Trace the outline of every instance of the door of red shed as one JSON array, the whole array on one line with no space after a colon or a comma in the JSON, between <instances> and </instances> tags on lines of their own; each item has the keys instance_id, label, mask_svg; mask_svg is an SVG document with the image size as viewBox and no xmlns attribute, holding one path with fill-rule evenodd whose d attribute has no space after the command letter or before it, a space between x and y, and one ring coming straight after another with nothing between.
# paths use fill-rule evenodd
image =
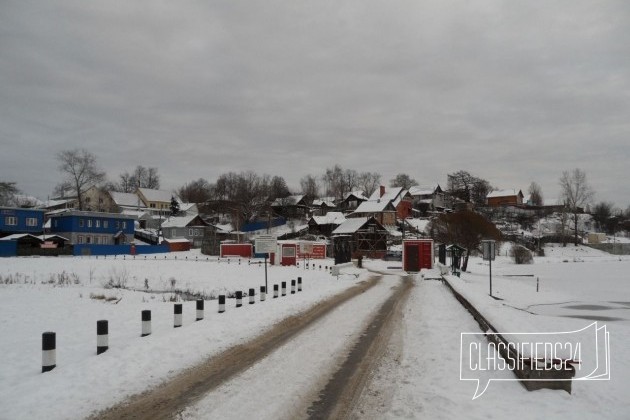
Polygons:
<instances>
[{"instance_id":1,"label":"door of red shed","mask_svg":"<svg viewBox=\"0 0 630 420\"><path fill-rule=\"evenodd\" d=\"M433 268L433 240L409 240L403 242L403 267L405 271L412 272L418 272L424 268L430 269Z\"/></svg>"},{"instance_id":2,"label":"door of red shed","mask_svg":"<svg viewBox=\"0 0 630 420\"><path fill-rule=\"evenodd\" d=\"M280 262L282 266L295 266L297 263L297 244L281 244L282 251L281 252L281 262Z\"/></svg>"}]
</instances>

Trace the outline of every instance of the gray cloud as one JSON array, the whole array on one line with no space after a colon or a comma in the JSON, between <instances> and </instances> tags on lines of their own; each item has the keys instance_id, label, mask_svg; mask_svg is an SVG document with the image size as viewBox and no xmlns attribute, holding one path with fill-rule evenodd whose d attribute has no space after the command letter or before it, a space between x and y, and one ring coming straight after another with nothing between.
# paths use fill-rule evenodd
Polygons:
<instances>
[{"instance_id":1,"label":"gray cloud","mask_svg":"<svg viewBox=\"0 0 630 420\"><path fill-rule=\"evenodd\" d=\"M225 171L249 170L283 176L294 187L307 172L318 175L335 163L351 168L381 172L385 181L404 171L420 181L445 183L446 174L463 168L501 188L526 188L533 179L540 183L546 196L558 195L557 180L563 170L579 167L586 171L601 200L611 200L624 207L630 204L630 186L623 181L630 152L630 78L629 6L626 1L482 2L435 1L199 2L146 1L69 1L3 1L0 10L0 134L4 147L0 179L15 180L24 191L45 197L59 180L54 155L59 150L83 146L94 153L112 178L138 164L159 167L164 187L172 189L200 176L212 180Z\"/></svg>"}]
</instances>

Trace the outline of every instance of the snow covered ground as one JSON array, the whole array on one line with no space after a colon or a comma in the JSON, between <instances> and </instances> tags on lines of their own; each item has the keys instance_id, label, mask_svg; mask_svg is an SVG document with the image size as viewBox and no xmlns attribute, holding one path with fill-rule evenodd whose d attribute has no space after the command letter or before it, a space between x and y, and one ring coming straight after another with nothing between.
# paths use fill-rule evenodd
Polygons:
<instances>
[{"instance_id":1,"label":"snow covered ground","mask_svg":"<svg viewBox=\"0 0 630 420\"><path fill-rule=\"evenodd\" d=\"M281 267L269 267L269 285L300 277L304 278L304 292L273 300L269 294L266 302L234 309L234 300L228 300L226 314L217 314L216 300L206 301L205 319L195 323L195 302L184 302L184 327L173 329L172 287L212 295L264 285L264 269L256 265L209 261L194 251L155 259L51 258L4 258L0 262L0 350L4 357L0 375L0 419L78 419L175 375L179 371L254 336L284 318L355 284L368 276L343 275L338 279L323 271ZM535 258L534 265L515 265L505 256L493 262L493 294L503 300L488 297L488 263L473 257L461 278L450 276L449 281L484 313L501 332L571 331L585 327L596 320L610 331L611 381L573 381L573 393L547 390L528 392L517 382L491 382L484 395L472 401L476 383L460 380L460 333L480 331L478 326L440 281L417 279L405 310L402 327L394 337L390 357L385 357L365 395L378 403L368 404L362 418L600 418L621 419L630 418L630 399L626 396L630 381L630 258L613 256L586 247L547 248L545 257ZM265 373L282 361L297 370L279 380L263 381L268 395L279 399L291 385L290 380L306 381L310 375L297 359L288 360L279 353L281 359L264 360L220 391L225 407L239 407L239 395L256 392L255 383L246 376ZM307 354L324 362L344 342L326 342L325 328L287 343L290 354ZM45 331L57 331L57 369L41 374L41 334ZM347 303L345 310L358 314L368 306L378 306L388 282L380 288ZM110 350L96 357L96 320L109 319ZM140 338L140 310L153 310L153 335ZM402 276L397 262L364 261L369 268ZM211 405L202 402L185 413L192 418L204 418ZM124 280L138 291L103 288L111 280ZM270 416L291 415L276 404L258 412ZM493 379L513 379L508 371L489 372ZM164 293L144 293L145 278L151 289ZM89 295L111 297L111 301L92 299ZM328 328L345 329L335 323Z\"/></svg>"},{"instance_id":2,"label":"snow covered ground","mask_svg":"<svg viewBox=\"0 0 630 420\"><path fill-rule=\"evenodd\" d=\"M275 299L269 293L267 301L249 305L245 298L243 308L236 309L234 299L228 299L225 314L217 314L217 300L206 301L205 319L195 323L195 301L183 302L183 328L173 329L173 293L156 293L102 288L112 278L127 277L127 285L143 289L146 278L151 288L167 291L171 289L171 279L175 279L175 287L210 294L255 288L264 285L264 268L252 265L211 261L194 261L196 254L192 252L173 255L158 255L156 260L71 257L67 258L3 258L0 273L3 280L14 284L0 284L0 352L3 356L3 366L0 370L0 419L72 419L84 417L94 410L103 409L130 394L139 392L210 356L255 336L278 321L360 281L361 277L342 275L337 279L324 271L272 266L268 268L269 287L302 276L304 285L302 292ZM57 335L57 368L45 374L41 373L41 333L53 330ZM96 357L96 320L109 319L109 350ZM152 311L152 335L141 338L141 312L144 308ZM72 284L59 286L59 274L64 272ZM93 295L116 298L111 301L89 298Z\"/></svg>"},{"instance_id":3,"label":"snow covered ground","mask_svg":"<svg viewBox=\"0 0 630 420\"><path fill-rule=\"evenodd\" d=\"M605 325L610 333L610 381L573 381L572 395L557 391L538 391L527 394L519 384L515 389L510 382L491 382L489 388L481 398L466 404L466 411L472 418L476 412L481 417L485 411L482 407L489 402L497 413L504 409L507 415L515 403L526 404L527 414L537 418L550 414L552 418L563 416L574 418L628 418L630 414L630 400L627 396L627 390L630 385L630 272L630 258L614 256L587 247L558 246L546 248L544 257L537 257L532 265L515 265L508 257L499 257L492 264L493 295L501 300L489 297L489 263L478 258L471 258L467 272L460 277L448 276L449 282L486 316L499 332L556 332L581 330L597 320L599 326ZM512 340L519 341L521 337L507 335ZM510 390L523 395L517 398ZM535 291L538 278L540 291Z\"/></svg>"}]
</instances>

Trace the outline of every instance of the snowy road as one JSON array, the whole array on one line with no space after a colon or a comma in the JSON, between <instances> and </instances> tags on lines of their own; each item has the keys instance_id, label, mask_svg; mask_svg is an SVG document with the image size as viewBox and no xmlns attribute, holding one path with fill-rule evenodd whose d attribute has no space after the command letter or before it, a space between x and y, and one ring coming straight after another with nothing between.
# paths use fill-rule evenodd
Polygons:
<instances>
[{"instance_id":1,"label":"snowy road","mask_svg":"<svg viewBox=\"0 0 630 420\"><path fill-rule=\"evenodd\" d=\"M334 411L346 385L351 388L358 385L346 374L349 366L358 367L361 363L365 350L361 344L362 338L370 334L365 331L372 328L375 314L386 302L400 298L399 294L405 291L397 275L383 278L376 286L340 306L247 371L211 392L202 401L184 411L183 418L190 419L229 418L243 418L254 414L257 419L329 418L330 411ZM341 372L344 383L336 383L334 374Z\"/></svg>"},{"instance_id":2,"label":"snowy road","mask_svg":"<svg viewBox=\"0 0 630 420\"><path fill-rule=\"evenodd\" d=\"M347 382L352 388L358 386L367 373L352 375L346 372L360 372L364 357L371 357L371 347L396 304L412 285L410 281L404 286L399 276L385 276L351 288L302 315L281 322L268 333L242 345L231 349L158 388L136 397L125 403L98 414L97 418L187 418L191 419L224 418L239 418L256 413L256 418L321 418L334 409ZM342 369L343 382L334 384L334 374ZM340 405L349 406L346 398ZM346 381L346 376L359 379ZM343 394L353 396L354 391ZM317 401L317 408L310 407Z\"/></svg>"}]
</instances>

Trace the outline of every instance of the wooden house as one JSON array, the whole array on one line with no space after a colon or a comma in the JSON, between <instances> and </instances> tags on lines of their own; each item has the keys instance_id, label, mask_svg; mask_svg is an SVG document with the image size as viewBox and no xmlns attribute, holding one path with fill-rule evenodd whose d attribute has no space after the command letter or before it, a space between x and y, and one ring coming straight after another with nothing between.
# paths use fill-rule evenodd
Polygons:
<instances>
[{"instance_id":1,"label":"wooden house","mask_svg":"<svg viewBox=\"0 0 630 420\"><path fill-rule=\"evenodd\" d=\"M309 220L308 225L310 234L319 235L330 237L335 229L344 222L347 220L343 213L339 212L329 212L323 216L312 216Z\"/></svg>"},{"instance_id":2,"label":"wooden house","mask_svg":"<svg viewBox=\"0 0 630 420\"><path fill-rule=\"evenodd\" d=\"M494 191L488 194L486 198L486 203L488 207L516 206L522 206L524 196L521 190L508 189L506 190L502 190Z\"/></svg>"},{"instance_id":3,"label":"wooden house","mask_svg":"<svg viewBox=\"0 0 630 420\"><path fill-rule=\"evenodd\" d=\"M387 244L388 232L386 228L373 217L359 217L357 218L349 218L332 232L333 236L333 244L335 244L336 238L344 243L350 244L352 258L357 258L361 256L378 259L383 258L387 251Z\"/></svg>"}]
</instances>

